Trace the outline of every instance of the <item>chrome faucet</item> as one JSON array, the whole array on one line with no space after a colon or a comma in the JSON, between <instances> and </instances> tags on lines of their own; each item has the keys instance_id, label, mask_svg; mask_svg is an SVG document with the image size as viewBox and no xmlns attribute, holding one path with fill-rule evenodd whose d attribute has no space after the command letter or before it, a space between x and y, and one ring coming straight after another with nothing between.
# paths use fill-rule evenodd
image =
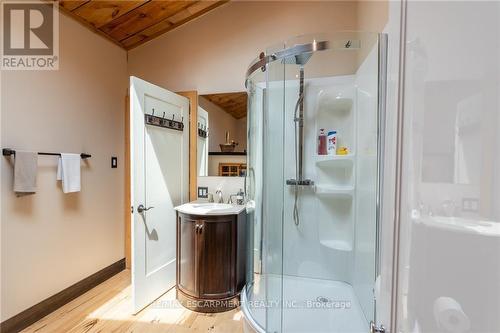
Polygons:
<instances>
[{"instance_id":1,"label":"chrome faucet","mask_svg":"<svg viewBox=\"0 0 500 333\"><path fill-rule=\"evenodd\" d=\"M223 195L221 190L217 190L216 193L218 196L218 203L222 203L224 202L223 199Z\"/></svg>"},{"instance_id":2,"label":"chrome faucet","mask_svg":"<svg viewBox=\"0 0 500 333\"><path fill-rule=\"evenodd\" d=\"M227 202L229 204L234 204L233 200L233 196L234 197L238 196L236 194L233 194L229 195Z\"/></svg>"},{"instance_id":3,"label":"chrome faucet","mask_svg":"<svg viewBox=\"0 0 500 333\"><path fill-rule=\"evenodd\" d=\"M234 197L236 197L236 204L239 205L243 205L244 203L244 193L241 188L236 194L231 194L228 198L228 199L227 203L230 204L235 204L235 202L233 200Z\"/></svg>"}]
</instances>

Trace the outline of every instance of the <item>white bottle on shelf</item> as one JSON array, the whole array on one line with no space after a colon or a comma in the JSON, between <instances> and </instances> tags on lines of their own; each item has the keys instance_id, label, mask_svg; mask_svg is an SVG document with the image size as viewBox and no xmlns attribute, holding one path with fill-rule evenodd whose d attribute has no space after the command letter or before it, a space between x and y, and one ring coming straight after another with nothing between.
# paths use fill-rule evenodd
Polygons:
<instances>
[{"instance_id":1,"label":"white bottle on shelf","mask_svg":"<svg viewBox=\"0 0 500 333\"><path fill-rule=\"evenodd\" d=\"M337 131L333 130L329 130L331 131L328 131L327 140L327 149L328 155L336 155L337 141Z\"/></svg>"}]
</instances>

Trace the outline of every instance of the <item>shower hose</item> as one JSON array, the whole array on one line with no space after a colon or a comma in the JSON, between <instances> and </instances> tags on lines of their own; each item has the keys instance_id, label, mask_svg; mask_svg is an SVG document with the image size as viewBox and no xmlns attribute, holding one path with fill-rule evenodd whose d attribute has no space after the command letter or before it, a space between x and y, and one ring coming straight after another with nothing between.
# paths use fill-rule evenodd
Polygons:
<instances>
[{"instance_id":1,"label":"shower hose","mask_svg":"<svg viewBox=\"0 0 500 333\"><path fill-rule=\"evenodd\" d=\"M299 185L298 164L298 159L303 157L298 155L298 140L297 136L298 126L301 126L301 122L303 121L303 115L297 118L297 112L301 103L303 102L303 94L300 94L295 106L294 116L295 128L294 134L295 140L295 182L294 189L295 187L294 196L294 200L293 217L295 225L298 226L300 223L299 211L298 207L299 191Z\"/></svg>"}]
</instances>

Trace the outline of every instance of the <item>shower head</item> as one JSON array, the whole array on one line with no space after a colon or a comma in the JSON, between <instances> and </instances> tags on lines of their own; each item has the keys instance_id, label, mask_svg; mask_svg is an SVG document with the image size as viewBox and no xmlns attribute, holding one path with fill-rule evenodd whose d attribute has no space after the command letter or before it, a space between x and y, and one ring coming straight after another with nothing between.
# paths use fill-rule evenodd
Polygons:
<instances>
[{"instance_id":1,"label":"shower head","mask_svg":"<svg viewBox=\"0 0 500 333\"><path fill-rule=\"evenodd\" d=\"M268 55L262 52L261 54L247 70L247 78L258 69L265 71L266 69L266 65L275 61L279 61L283 64L293 64L303 66L308 62L314 52L330 49L330 41L318 41L314 40L313 43L299 44L280 50Z\"/></svg>"},{"instance_id":2,"label":"shower head","mask_svg":"<svg viewBox=\"0 0 500 333\"><path fill-rule=\"evenodd\" d=\"M303 53L283 58L282 61L283 64L288 64L305 65L311 57L313 53L311 52L306 52L308 53Z\"/></svg>"}]
</instances>

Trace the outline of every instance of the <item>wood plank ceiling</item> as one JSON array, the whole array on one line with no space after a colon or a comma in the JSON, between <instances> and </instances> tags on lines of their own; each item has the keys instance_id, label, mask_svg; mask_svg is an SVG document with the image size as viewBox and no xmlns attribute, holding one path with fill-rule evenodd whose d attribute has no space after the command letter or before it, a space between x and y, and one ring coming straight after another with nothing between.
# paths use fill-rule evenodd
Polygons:
<instances>
[{"instance_id":1,"label":"wood plank ceiling","mask_svg":"<svg viewBox=\"0 0 500 333\"><path fill-rule=\"evenodd\" d=\"M171 1L149 0L138 1L118 0L113 1L95 0L59 0L61 10L99 34L104 36L125 49L129 50L158 36L192 20L199 16L212 10L227 2L227 0L219 1L214 0L192 1Z\"/></svg>"},{"instance_id":2,"label":"wood plank ceiling","mask_svg":"<svg viewBox=\"0 0 500 333\"><path fill-rule=\"evenodd\" d=\"M201 95L206 98L224 110L235 118L240 119L247 116L247 92L235 92L233 93L225 93L213 94Z\"/></svg>"}]
</instances>

